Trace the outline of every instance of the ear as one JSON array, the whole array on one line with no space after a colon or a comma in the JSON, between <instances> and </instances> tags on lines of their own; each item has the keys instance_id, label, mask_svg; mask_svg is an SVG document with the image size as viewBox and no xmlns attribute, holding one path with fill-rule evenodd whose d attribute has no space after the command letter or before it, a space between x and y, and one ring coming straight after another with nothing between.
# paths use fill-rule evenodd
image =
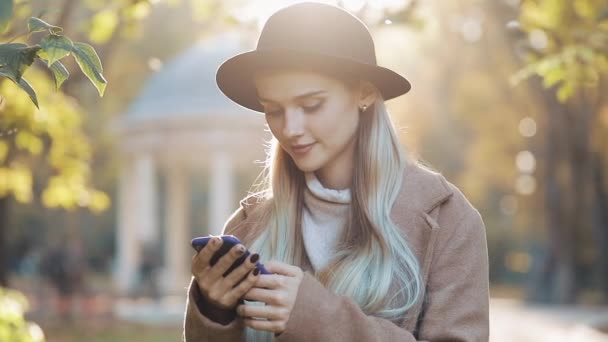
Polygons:
<instances>
[{"instance_id":1,"label":"ear","mask_svg":"<svg viewBox=\"0 0 608 342\"><path fill-rule=\"evenodd\" d=\"M374 85L368 81L362 80L359 82L358 93L358 106L367 105L365 106L370 107L377 99L377 91Z\"/></svg>"}]
</instances>

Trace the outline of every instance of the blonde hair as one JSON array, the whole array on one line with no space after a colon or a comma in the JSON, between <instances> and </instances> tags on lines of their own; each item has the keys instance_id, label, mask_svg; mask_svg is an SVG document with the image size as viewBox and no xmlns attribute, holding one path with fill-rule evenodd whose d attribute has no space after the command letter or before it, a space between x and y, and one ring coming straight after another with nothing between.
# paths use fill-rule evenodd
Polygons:
<instances>
[{"instance_id":1,"label":"blonde hair","mask_svg":"<svg viewBox=\"0 0 608 342\"><path fill-rule=\"evenodd\" d=\"M399 192L407 159L407 155L399 142L383 100L378 93L377 101L361 115L357 135L357 145L354 161L353 181L351 186L352 198L349 225L342 236L334 257L328 266L314 275L325 287L336 294L348 296L367 314L388 319L397 322L406 318L408 310L424 297L424 287L418 261L401 229L391 221L390 212ZM265 199L261 224L267 226L249 248L259 253L263 262L273 259L299 266L304 259L304 248L301 233L301 212L305 182L303 174L288 155L273 138L269 151L260 191L255 194ZM274 334L245 327L246 341L274 341Z\"/></svg>"}]
</instances>

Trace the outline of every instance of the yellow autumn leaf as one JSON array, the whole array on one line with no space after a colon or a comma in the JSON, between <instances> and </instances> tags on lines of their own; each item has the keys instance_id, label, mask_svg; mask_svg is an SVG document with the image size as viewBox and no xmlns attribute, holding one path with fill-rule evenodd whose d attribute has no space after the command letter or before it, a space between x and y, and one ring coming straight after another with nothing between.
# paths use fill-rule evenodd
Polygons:
<instances>
[{"instance_id":1,"label":"yellow autumn leaf","mask_svg":"<svg viewBox=\"0 0 608 342\"><path fill-rule=\"evenodd\" d=\"M43 148L43 143L41 139L27 131L20 131L16 134L15 141L18 148L29 151L32 155L37 155L41 153Z\"/></svg>"},{"instance_id":2,"label":"yellow autumn leaf","mask_svg":"<svg viewBox=\"0 0 608 342\"><path fill-rule=\"evenodd\" d=\"M75 203L74 194L65 183L59 182L54 182L52 180L42 194L42 200L44 205L51 208L56 207L73 208Z\"/></svg>"},{"instance_id":3,"label":"yellow autumn leaf","mask_svg":"<svg viewBox=\"0 0 608 342\"><path fill-rule=\"evenodd\" d=\"M102 212L109 208L111 201L109 197L106 193L99 191L93 191L91 197L90 204L89 202L89 207L93 212L98 213Z\"/></svg>"},{"instance_id":4,"label":"yellow autumn leaf","mask_svg":"<svg viewBox=\"0 0 608 342\"><path fill-rule=\"evenodd\" d=\"M89 33L89 37L91 41L98 44L102 44L107 42L112 36L117 26L119 21L118 16L116 12L112 10L104 10L97 13L92 19Z\"/></svg>"},{"instance_id":5,"label":"yellow autumn leaf","mask_svg":"<svg viewBox=\"0 0 608 342\"><path fill-rule=\"evenodd\" d=\"M32 186L33 182L32 177L31 170L24 166L20 165L15 165L11 170L9 174L9 185L10 189L14 196L17 201L21 203L29 203L32 198Z\"/></svg>"}]
</instances>

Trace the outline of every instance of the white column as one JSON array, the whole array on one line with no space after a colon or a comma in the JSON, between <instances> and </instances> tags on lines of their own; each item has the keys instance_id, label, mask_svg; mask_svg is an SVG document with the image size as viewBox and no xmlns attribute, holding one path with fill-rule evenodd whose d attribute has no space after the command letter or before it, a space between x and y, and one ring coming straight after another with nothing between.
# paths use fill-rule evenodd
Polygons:
<instances>
[{"instance_id":1,"label":"white column","mask_svg":"<svg viewBox=\"0 0 608 342\"><path fill-rule=\"evenodd\" d=\"M162 286L166 295L184 295L184 288L188 285L190 277L190 272L191 256L194 252L190 245L190 237L189 216L190 206L187 175L183 168L170 166L167 171L167 190L166 205L167 211L166 215L165 230L166 242L164 253L165 267Z\"/></svg>"},{"instance_id":2,"label":"white column","mask_svg":"<svg viewBox=\"0 0 608 342\"><path fill-rule=\"evenodd\" d=\"M153 157L148 154L138 155L134 165L135 177L134 181L136 185L137 207L136 211L138 236L142 243L153 243L159 240L158 209L158 194L155 167Z\"/></svg>"},{"instance_id":3,"label":"white column","mask_svg":"<svg viewBox=\"0 0 608 342\"><path fill-rule=\"evenodd\" d=\"M127 294L134 284L136 274L140 260L140 248L137 235L136 226L136 204L134 174L133 169L131 164L125 160L120 173L118 197L117 202L117 230L116 239L117 253L115 261L114 278L114 282L120 294Z\"/></svg>"},{"instance_id":4,"label":"white column","mask_svg":"<svg viewBox=\"0 0 608 342\"><path fill-rule=\"evenodd\" d=\"M211 160L211 177L209 187L210 188L208 234L220 235L225 222L238 204L234 202L234 182L235 180L232 160L230 155L224 151L217 151L213 156Z\"/></svg>"}]
</instances>

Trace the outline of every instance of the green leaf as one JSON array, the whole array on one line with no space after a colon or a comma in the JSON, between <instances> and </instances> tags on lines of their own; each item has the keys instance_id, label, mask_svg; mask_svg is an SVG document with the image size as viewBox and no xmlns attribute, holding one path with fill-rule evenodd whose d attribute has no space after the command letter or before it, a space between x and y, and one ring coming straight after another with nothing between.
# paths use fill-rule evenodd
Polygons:
<instances>
[{"instance_id":1,"label":"green leaf","mask_svg":"<svg viewBox=\"0 0 608 342\"><path fill-rule=\"evenodd\" d=\"M69 76L69 72L68 71L63 64L59 61L57 61L51 65L50 69L52 72L55 80L56 88L57 89L59 89L65 80L67 80Z\"/></svg>"},{"instance_id":2,"label":"green leaf","mask_svg":"<svg viewBox=\"0 0 608 342\"><path fill-rule=\"evenodd\" d=\"M0 76L3 76L8 78L14 81L12 75L6 66L0 66Z\"/></svg>"},{"instance_id":3,"label":"green leaf","mask_svg":"<svg viewBox=\"0 0 608 342\"><path fill-rule=\"evenodd\" d=\"M50 67L54 63L60 59L70 54L73 49L73 42L68 38L62 35L49 35L41 40L40 45L43 51L45 52L48 59L46 65Z\"/></svg>"},{"instance_id":4,"label":"green leaf","mask_svg":"<svg viewBox=\"0 0 608 342\"><path fill-rule=\"evenodd\" d=\"M18 84L20 88L24 90L29 96L32 101L36 106L39 110L39 107L36 92L31 86L24 78L20 78L17 82L10 74L6 73L4 68L0 67L0 76L4 76L7 77L17 84Z\"/></svg>"},{"instance_id":5,"label":"green leaf","mask_svg":"<svg viewBox=\"0 0 608 342\"><path fill-rule=\"evenodd\" d=\"M29 96L32 101L39 110L39 103L38 105L37 95L35 91L27 81L23 78L21 78L18 84Z\"/></svg>"},{"instance_id":6,"label":"green leaf","mask_svg":"<svg viewBox=\"0 0 608 342\"><path fill-rule=\"evenodd\" d=\"M37 56L37 52L41 49L39 46L32 46L32 47L19 43L12 43L8 44L0 44L0 68L2 68L4 76L11 78L16 83L18 83L22 75L25 71L33 62Z\"/></svg>"},{"instance_id":7,"label":"green leaf","mask_svg":"<svg viewBox=\"0 0 608 342\"><path fill-rule=\"evenodd\" d=\"M85 43L75 42L72 51L77 63L82 71L89 79L97 89L100 96L103 96L107 83L102 74L103 70L100 59L99 58L93 47Z\"/></svg>"},{"instance_id":8,"label":"green leaf","mask_svg":"<svg viewBox=\"0 0 608 342\"><path fill-rule=\"evenodd\" d=\"M56 89L57 90L60 88L64 81L68 79L69 77L69 73L65 66L59 61L54 62L49 68L51 71L54 77ZM48 64L47 60L41 57L41 61L46 64Z\"/></svg>"},{"instance_id":9,"label":"green leaf","mask_svg":"<svg viewBox=\"0 0 608 342\"><path fill-rule=\"evenodd\" d=\"M0 0L0 33L4 33L8 26L13 14L13 0Z\"/></svg>"},{"instance_id":10,"label":"green leaf","mask_svg":"<svg viewBox=\"0 0 608 342\"><path fill-rule=\"evenodd\" d=\"M34 32L39 32L43 31L48 30L50 34L58 34L62 32L63 28L49 24L41 19L35 17L31 17L28 21L28 28L29 32L33 33Z\"/></svg>"}]
</instances>

